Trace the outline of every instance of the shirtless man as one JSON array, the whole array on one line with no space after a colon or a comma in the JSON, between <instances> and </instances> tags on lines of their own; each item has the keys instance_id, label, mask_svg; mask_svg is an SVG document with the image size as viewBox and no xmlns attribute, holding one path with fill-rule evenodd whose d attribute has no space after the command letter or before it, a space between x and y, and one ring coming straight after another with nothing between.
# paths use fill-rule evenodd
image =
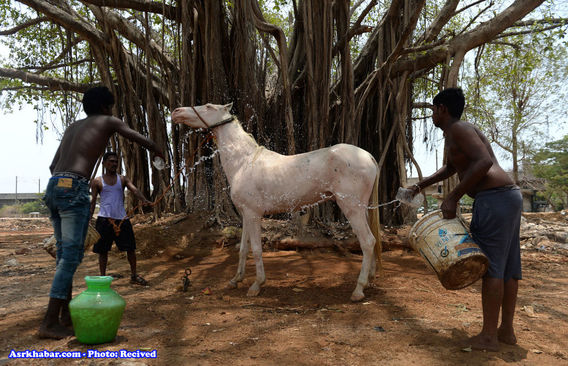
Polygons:
<instances>
[{"instance_id":1,"label":"shirtless man","mask_svg":"<svg viewBox=\"0 0 568 366\"><path fill-rule=\"evenodd\" d=\"M441 206L444 218L448 219L455 218L458 201L466 193L475 199L470 230L474 240L488 257L490 262L488 270L482 281L483 328L479 334L471 338L468 343L474 349L498 351L500 341L507 344L516 344L513 322L518 286L518 280L522 279L521 270L519 233L522 204L522 198L519 188L500 166L487 139L478 128L469 123L460 120L466 102L460 88L448 88L436 95L433 101L433 124L444 131L447 163L432 175L412 186L415 195L428 186L448 178L457 172L460 183L447 195ZM498 327L500 309L502 313L501 325Z\"/></svg>"},{"instance_id":2,"label":"shirtless man","mask_svg":"<svg viewBox=\"0 0 568 366\"><path fill-rule=\"evenodd\" d=\"M121 120L112 116L112 107L114 103L114 97L106 87L98 87L87 90L83 98L83 105L87 118L72 123L66 130L58 149L50 166L52 177L49 181L44 199L49 211L57 242L56 269L51 289L47 311L38 333L39 337L59 339L72 335L71 322L68 310L68 304L71 298L73 276L83 257L83 244L86 236L90 211L89 190L89 178L98 158L104 151L110 137L116 133L143 146L163 158L160 148L152 141L130 128Z\"/></svg>"}]
</instances>

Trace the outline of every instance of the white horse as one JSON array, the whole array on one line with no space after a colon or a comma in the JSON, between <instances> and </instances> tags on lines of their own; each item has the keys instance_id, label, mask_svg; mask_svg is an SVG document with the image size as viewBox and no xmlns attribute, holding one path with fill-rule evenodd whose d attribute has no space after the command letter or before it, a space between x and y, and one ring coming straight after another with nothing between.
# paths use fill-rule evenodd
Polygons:
<instances>
[{"instance_id":1,"label":"white horse","mask_svg":"<svg viewBox=\"0 0 568 366\"><path fill-rule=\"evenodd\" d=\"M285 156L259 146L252 136L244 131L237 119L230 112L233 103L226 105L207 104L202 106L177 108L172 115L173 122L185 124L193 128L211 129L216 138L222 165L230 186L231 199L242 217L243 226L237 273L230 281L229 286L235 288L243 279L250 240L256 268L256 279L246 294L253 297L259 294L261 285L266 281L262 258L261 227L261 218L267 214L295 211L312 204L334 199L348 220L360 243L363 254L362 266L351 301L361 301L364 297L363 289L375 278L376 265L375 254L380 263L381 246L380 242L377 201L378 170L376 160L367 151L352 145L340 144L307 153ZM368 209L371 227L367 223ZM374 198L369 203L372 193Z\"/></svg>"}]
</instances>

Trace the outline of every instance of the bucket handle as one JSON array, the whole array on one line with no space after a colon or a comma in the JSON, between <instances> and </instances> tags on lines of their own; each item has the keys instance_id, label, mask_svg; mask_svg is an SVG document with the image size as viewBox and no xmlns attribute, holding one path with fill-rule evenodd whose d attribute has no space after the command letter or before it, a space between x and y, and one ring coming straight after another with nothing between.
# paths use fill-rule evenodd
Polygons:
<instances>
[{"instance_id":1,"label":"bucket handle","mask_svg":"<svg viewBox=\"0 0 568 366\"><path fill-rule=\"evenodd\" d=\"M470 226L460 213L457 213L456 216L458 219L466 229L466 230L470 235Z\"/></svg>"}]
</instances>

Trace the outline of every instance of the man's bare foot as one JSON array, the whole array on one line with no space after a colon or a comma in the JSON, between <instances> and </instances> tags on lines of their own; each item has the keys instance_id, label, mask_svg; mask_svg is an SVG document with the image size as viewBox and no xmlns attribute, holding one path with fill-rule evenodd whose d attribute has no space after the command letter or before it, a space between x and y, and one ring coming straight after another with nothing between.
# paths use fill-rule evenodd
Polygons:
<instances>
[{"instance_id":1,"label":"man's bare foot","mask_svg":"<svg viewBox=\"0 0 568 366\"><path fill-rule=\"evenodd\" d=\"M510 345L513 345L517 344L517 340L513 329L507 330L508 329L499 328L498 331L498 340L503 343Z\"/></svg>"},{"instance_id":2,"label":"man's bare foot","mask_svg":"<svg viewBox=\"0 0 568 366\"><path fill-rule=\"evenodd\" d=\"M498 340L496 336L488 336L481 333L473 337L472 337L467 341L466 346L470 346L474 350L481 350L492 351L494 352L499 351L499 344Z\"/></svg>"},{"instance_id":3,"label":"man's bare foot","mask_svg":"<svg viewBox=\"0 0 568 366\"><path fill-rule=\"evenodd\" d=\"M73 335L73 331L66 327L58 323L54 325L49 327L43 324L40 327L38 334L39 338L62 339Z\"/></svg>"}]
</instances>

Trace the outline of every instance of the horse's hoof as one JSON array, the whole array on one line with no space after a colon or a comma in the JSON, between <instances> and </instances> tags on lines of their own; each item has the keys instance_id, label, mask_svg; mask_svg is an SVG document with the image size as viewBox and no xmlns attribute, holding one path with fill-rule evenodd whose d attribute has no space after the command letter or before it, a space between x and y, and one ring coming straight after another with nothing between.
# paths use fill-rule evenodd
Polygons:
<instances>
[{"instance_id":1,"label":"horse's hoof","mask_svg":"<svg viewBox=\"0 0 568 366\"><path fill-rule=\"evenodd\" d=\"M248 289L247 296L250 297L255 297L259 295L260 291L260 289L253 289L252 287Z\"/></svg>"},{"instance_id":2,"label":"horse's hoof","mask_svg":"<svg viewBox=\"0 0 568 366\"><path fill-rule=\"evenodd\" d=\"M353 302L358 302L363 300L365 296L363 293L357 294L353 293L350 299Z\"/></svg>"},{"instance_id":3,"label":"horse's hoof","mask_svg":"<svg viewBox=\"0 0 568 366\"><path fill-rule=\"evenodd\" d=\"M229 282L226 287L228 289L236 289L238 287L236 282L233 282L232 280L230 281Z\"/></svg>"}]
</instances>

